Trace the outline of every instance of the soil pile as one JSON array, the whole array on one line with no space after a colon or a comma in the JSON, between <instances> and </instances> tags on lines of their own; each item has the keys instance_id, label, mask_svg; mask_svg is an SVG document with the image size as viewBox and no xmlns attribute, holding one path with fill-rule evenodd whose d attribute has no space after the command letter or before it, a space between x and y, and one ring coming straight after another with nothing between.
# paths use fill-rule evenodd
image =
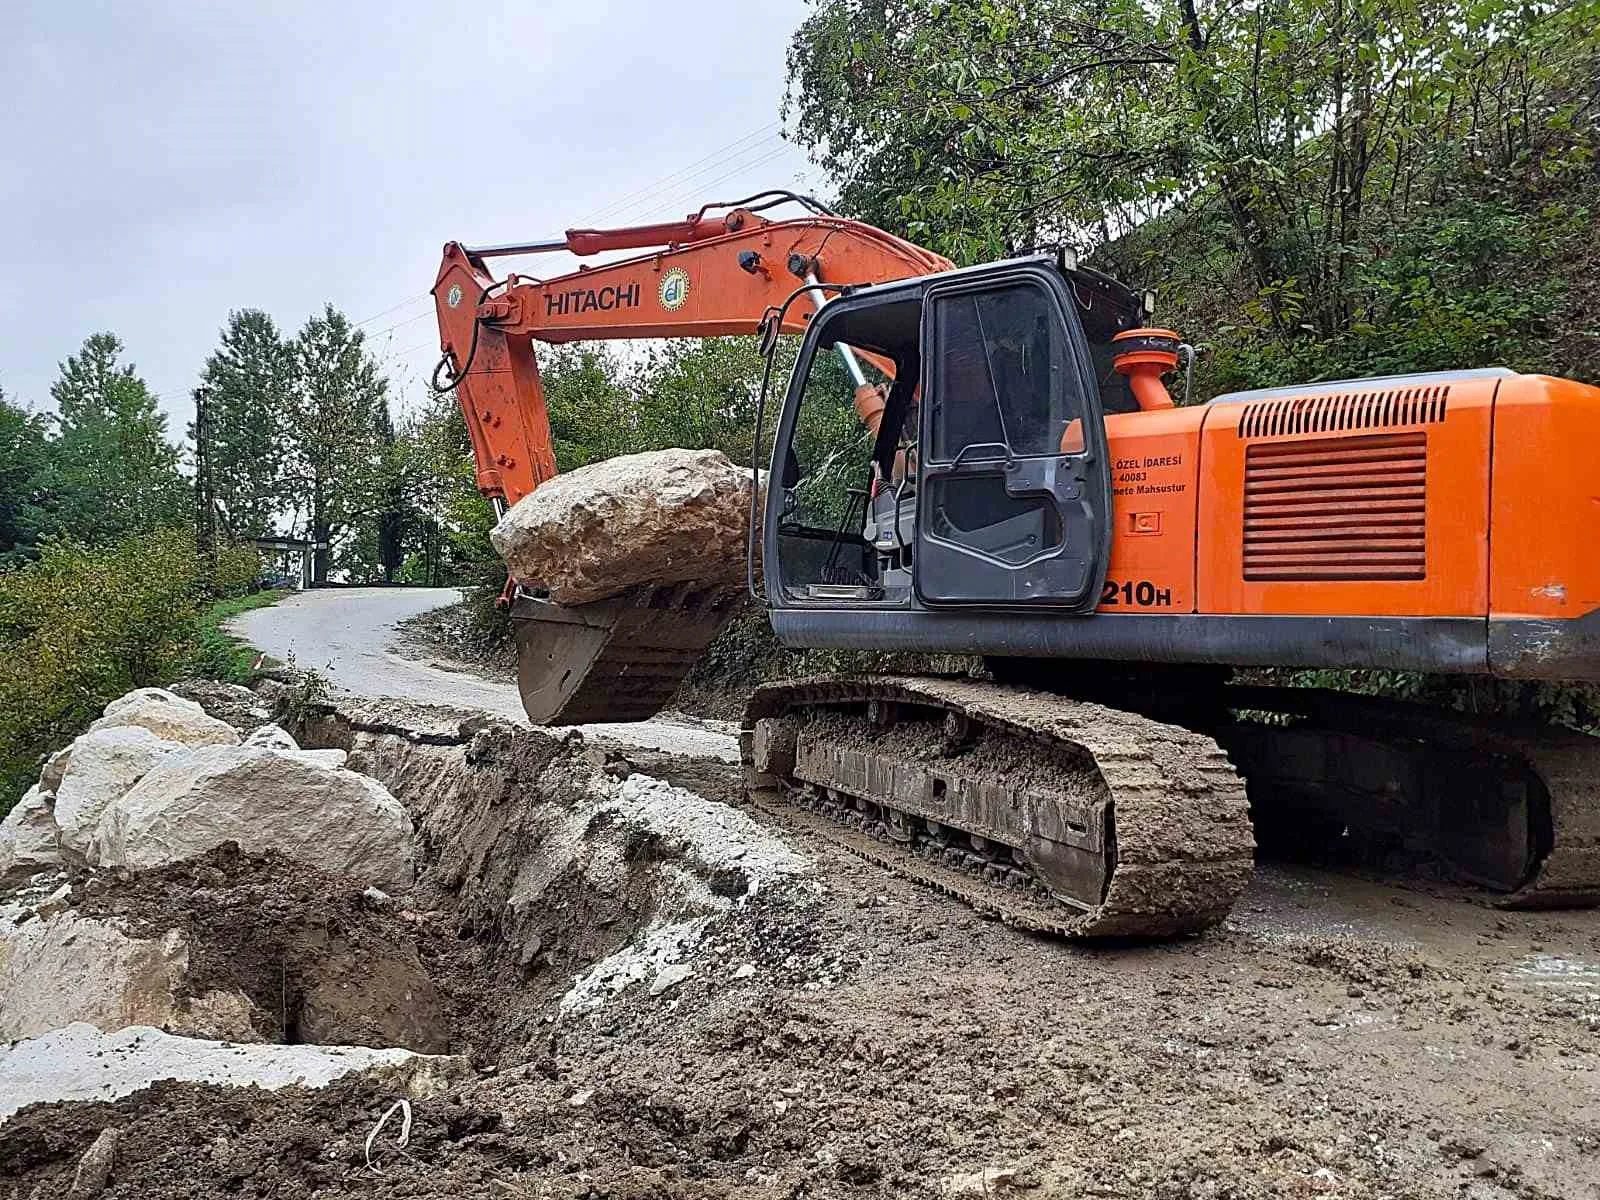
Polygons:
<instances>
[{"instance_id":1,"label":"soil pile","mask_svg":"<svg viewBox=\"0 0 1600 1200\"><path fill-rule=\"evenodd\" d=\"M417 724L374 710L325 713L297 733L305 744L340 746L406 804L420 828L419 884L376 908L339 883L290 884L270 861L244 856L84 892L84 907L134 920L147 903L205 940L274 936L252 908L280 903L284 960L315 959L316 912L328 911L329 939L358 959L409 946L437 993L453 1050L471 1049L478 1071L441 1094L412 1100L409 1144L396 1147L393 1119L373 1142L374 1172L363 1145L400 1093L393 1084L357 1078L276 1093L169 1083L111 1103L34 1106L0 1127L0 1175L22 1195L63 1196L98 1141L106 1196L800 1197L804 1196L1539 1197L1593 1194L1599 1187L1600 921L1594 913L1502 914L1472 902L1303 870L1261 870L1229 924L1200 938L1166 945L1086 948L1018 934L785 827L715 803L738 792L732 767L631 755L624 763L580 742L435 716ZM243 890L238 905L184 896L225 889L211 870ZM260 991L254 968L229 974L209 976Z\"/></svg>"}]
</instances>

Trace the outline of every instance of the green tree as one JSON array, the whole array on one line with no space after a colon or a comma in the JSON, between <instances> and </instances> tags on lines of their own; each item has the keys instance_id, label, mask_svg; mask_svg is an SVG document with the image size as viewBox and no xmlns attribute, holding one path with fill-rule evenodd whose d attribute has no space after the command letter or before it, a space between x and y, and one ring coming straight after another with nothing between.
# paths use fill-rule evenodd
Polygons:
<instances>
[{"instance_id":1,"label":"green tree","mask_svg":"<svg viewBox=\"0 0 1600 1200\"><path fill-rule=\"evenodd\" d=\"M1333 338L1371 320L1373 307L1361 270L1381 257L1388 230L1446 195L1451 181L1474 175L1491 185L1514 169L1547 178L1591 164L1600 25L1594 0L1567 5L1538 0L1282 0L1240 5L1214 0L985 0L829 0L808 18L791 42L788 114L794 134L835 178L844 208L969 262L1056 241L1102 250L1125 278L1165 282L1171 249L1187 250L1200 303L1229 304L1266 335L1283 343ZM1126 239L1127 232L1153 219L1167 237Z\"/></svg>"},{"instance_id":2,"label":"green tree","mask_svg":"<svg viewBox=\"0 0 1600 1200\"><path fill-rule=\"evenodd\" d=\"M638 449L636 428L638 412L621 360L604 345L572 344L537 349L557 468L564 471Z\"/></svg>"},{"instance_id":3,"label":"green tree","mask_svg":"<svg viewBox=\"0 0 1600 1200\"><path fill-rule=\"evenodd\" d=\"M385 400L388 385L375 360L366 352L363 334L329 304L321 314L308 320L293 343L297 378L286 410L284 479L286 501L296 510L303 527L315 545L313 581L326 582L332 564L334 543L348 534L357 521L374 513L381 504L383 450L378 437L378 413Z\"/></svg>"},{"instance_id":4,"label":"green tree","mask_svg":"<svg viewBox=\"0 0 1600 1200\"><path fill-rule=\"evenodd\" d=\"M270 316L258 309L232 311L217 348L206 360L195 396L197 418L189 433L196 448L197 474L203 464L204 479L216 516L232 538L251 538L272 534L283 494L282 475L285 455L285 422L296 382L294 356Z\"/></svg>"},{"instance_id":5,"label":"green tree","mask_svg":"<svg viewBox=\"0 0 1600 1200\"><path fill-rule=\"evenodd\" d=\"M417 514L411 546L398 575L405 582L433 585L503 582L504 569L487 538L495 519L491 506L478 492L470 439L454 393L434 394L403 431L397 446L405 464L400 473L405 482L407 504Z\"/></svg>"},{"instance_id":6,"label":"green tree","mask_svg":"<svg viewBox=\"0 0 1600 1200\"><path fill-rule=\"evenodd\" d=\"M47 422L42 416L30 413L7 400L0 389L0 571L32 557L40 535L47 528L50 479L49 445L46 439Z\"/></svg>"},{"instance_id":7,"label":"green tree","mask_svg":"<svg viewBox=\"0 0 1600 1200\"><path fill-rule=\"evenodd\" d=\"M157 406L156 399L132 366L117 363L123 345L113 334L103 333L89 336L79 353L67 359L50 391L58 410L59 433L52 445L57 506L52 528L92 544L109 542L128 535L187 524L190 517L189 484L178 471L179 450L167 440L167 421Z\"/></svg>"}]
</instances>

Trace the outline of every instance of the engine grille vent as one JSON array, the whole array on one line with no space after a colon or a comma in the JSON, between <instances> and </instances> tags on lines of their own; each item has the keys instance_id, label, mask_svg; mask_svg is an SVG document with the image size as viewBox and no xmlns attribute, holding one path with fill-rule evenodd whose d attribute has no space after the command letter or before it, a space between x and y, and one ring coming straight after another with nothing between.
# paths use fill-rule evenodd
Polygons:
<instances>
[{"instance_id":1,"label":"engine grille vent","mask_svg":"<svg viewBox=\"0 0 1600 1200\"><path fill-rule=\"evenodd\" d=\"M1361 429L1406 426L1442 422L1445 418L1449 384L1274 399L1248 403L1238 426L1239 436L1247 438L1353 431Z\"/></svg>"},{"instance_id":2,"label":"engine grille vent","mask_svg":"<svg viewBox=\"0 0 1600 1200\"><path fill-rule=\"evenodd\" d=\"M1246 452L1243 552L1244 577L1250 581L1413 580L1426 576L1426 432L1416 432L1250 445Z\"/></svg>"}]
</instances>

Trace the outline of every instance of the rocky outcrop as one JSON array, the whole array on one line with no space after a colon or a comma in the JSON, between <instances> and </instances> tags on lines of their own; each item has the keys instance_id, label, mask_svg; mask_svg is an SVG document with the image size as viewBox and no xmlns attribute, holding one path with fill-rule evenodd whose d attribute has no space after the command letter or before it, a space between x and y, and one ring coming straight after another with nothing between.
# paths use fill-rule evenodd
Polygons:
<instances>
[{"instance_id":1,"label":"rocky outcrop","mask_svg":"<svg viewBox=\"0 0 1600 1200\"><path fill-rule=\"evenodd\" d=\"M459 1057L420 1055L401 1049L299 1045L244 1045L174 1036L155 1028L136 1026L105 1034L90 1024L80 1023L0 1049L0 1122L32 1103L75 1100L110 1101L165 1079L276 1089L295 1085L311 1088L322 1087L351 1072L380 1074L396 1094L418 1099L437 1094L471 1073L470 1065Z\"/></svg>"},{"instance_id":2,"label":"rocky outcrop","mask_svg":"<svg viewBox=\"0 0 1600 1200\"><path fill-rule=\"evenodd\" d=\"M59 829L60 843L67 856L82 860L89 852L94 832L103 812L168 756L183 751L183 744L162 738L147 728L135 724L95 728L74 740L55 797L53 820Z\"/></svg>"},{"instance_id":3,"label":"rocky outcrop","mask_svg":"<svg viewBox=\"0 0 1600 1200\"><path fill-rule=\"evenodd\" d=\"M295 739L277 723L270 723L258 727L245 737L243 745L261 746L271 749L294 751L300 748Z\"/></svg>"},{"instance_id":4,"label":"rocky outcrop","mask_svg":"<svg viewBox=\"0 0 1600 1200\"><path fill-rule=\"evenodd\" d=\"M34 871L60 863L61 855L53 810L54 796L36 786L24 795L0 823L0 877Z\"/></svg>"},{"instance_id":5,"label":"rocky outcrop","mask_svg":"<svg viewBox=\"0 0 1600 1200\"><path fill-rule=\"evenodd\" d=\"M413 879L412 824L403 806L376 780L329 764L342 759L343 751L285 751L244 745L204 747L166 759L105 810L93 842L92 859L100 865L145 869L192 857L230 841L251 852L275 850L299 861L383 887L407 886Z\"/></svg>"},{"instance_id":6,"label":"rocky outcrop","mask_svg":"<svg viewBox=\"0 0 1600 1200\"><path fill-rule=\"evenodd\" d=\"M162 738L185 746L236 745L240 739L233 727L223 720L210 716L200 704L160 688L139 688L111 702L105 708L104 715L90 726L90 732L130 726L142 727Z\"/></svg>"},{"instance_id":7,"label":"rocky outcrop","mask_svg":"<svg viewBox=\"0 0 1600 1200\"><path fill-rule=\"evenodd\" d=\"M114 923L62 911L15 926L0 925L0 1042L33 1037L74 1022L85 1022L105 1031L132 1025L155 1025L175 1032L254 1042L251 1002L241 994L218 992L190 999L181 997L189 960L186 939L175 929L153 937L132 937Z\"/></svg>"},{"instance_id":8,"label":"rocky outcrop","mask_svg":"<svg viewBox=\"0 0 1600 1200\"><path fill-rule=\"evenodd\" d=\"M196 702L210 715L226 722L242 735L273 720L273 714L270 706L259 693L242 685L207 679L190 679L173 684L168 690L181 698Z\"/></svg>"},{"instance_id":9,"label":"rocky outcrop","mask_svg":"<svg viewBox=\"0 0 1600 1200\"><path fill-rule=\"evenodd\" d=\"M515 577L526 585L545 588L556 603L575 605L605 599L638 584L663 584L693 581L712 587L742 578L751 490L750 471L737 467L720 451L671 449L617 457L556 476L514 506L491 533L491 540Z\"/></svg>"}]
</instances>

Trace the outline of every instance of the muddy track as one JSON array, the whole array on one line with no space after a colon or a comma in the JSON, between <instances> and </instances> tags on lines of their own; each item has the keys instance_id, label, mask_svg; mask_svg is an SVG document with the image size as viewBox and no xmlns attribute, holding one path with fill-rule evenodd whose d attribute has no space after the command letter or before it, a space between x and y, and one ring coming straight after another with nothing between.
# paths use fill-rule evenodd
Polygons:
<instances>
[{"instance_id":1,"label":"muddy track","mask_svg":"<svg viewBox=\"0 0 1600 1200\"><path fill-rule=\"evenodd\" d=\"M848 676L765 685L756 691L746 711L745 729L753 732L756 722L822 706L848 705L864 709L874 702L921 706L955 714L987 728L1048 743L1092 760L1109 792L1114 830L1112 872L1101 903L1086 913L977 882L962 871L930 861L893 842L848 829L810 813L809 825L865 859L957 898L1016 927L1066 937L1166 937L1198 932L1221 920L1249 880L1254 846L1243 783L1222 751L1210 737L1127 712L1017 688L966 680ZM784 804L785 790L752 778L756 802L770 809Z\"/></svg>"},{"instance_id":2,"label":"muddy track","mask_svg":"<svg viewBox=\"0 0 1600 1200\"><path fill-rule=\"evenodd\" d=\"M1487 759L1492 756L1533 772L1549 800L1546 809L1533 815L1540 852L1531 865L1531 874L1518 888L1496 901L1503 906L1535 909L1600 906L1600 739L1551 726L1513 723L1435 709L1414 703L1315 689L1239 686L1225 692L1233 706L1304 716L1313 727L1323 724L1402 748L1418 742Z\"/></svg>"}]
</instances>

